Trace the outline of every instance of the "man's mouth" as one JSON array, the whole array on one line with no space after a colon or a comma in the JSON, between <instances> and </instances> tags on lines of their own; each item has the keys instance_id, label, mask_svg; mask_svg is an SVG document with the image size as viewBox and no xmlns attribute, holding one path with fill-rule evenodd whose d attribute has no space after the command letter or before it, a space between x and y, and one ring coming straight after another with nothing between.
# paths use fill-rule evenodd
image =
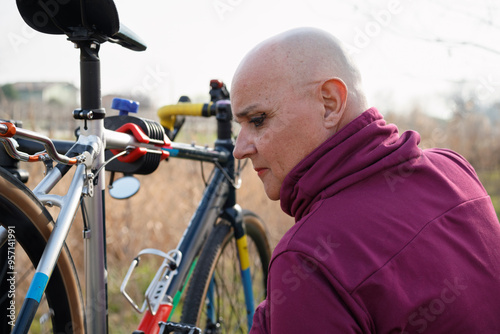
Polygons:
<instances>
[{"instance_id":1,"label":"man's mouth","mask_svg":"<svg viewBox=\"0 0 500 334\"><path fill-rule=\"evenodd\" d=\"M268 169L266 168L254 168L254 169L257 173L259 177L263 175L267 170L268 172Z\"/></svg>"}]
</instances>

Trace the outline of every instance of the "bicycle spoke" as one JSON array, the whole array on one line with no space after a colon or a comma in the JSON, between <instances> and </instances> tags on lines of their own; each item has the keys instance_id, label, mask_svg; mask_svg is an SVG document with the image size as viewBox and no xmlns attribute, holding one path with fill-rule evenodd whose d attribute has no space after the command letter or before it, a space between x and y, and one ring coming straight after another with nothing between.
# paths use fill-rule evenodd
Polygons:
<instances>
[{"instance_id":1,"label":"bicycle spoke","mask_svg":"<svg viewBox=\"0 0 500 334\"><path fill-rule=\"evenodd\" d=\"M238 314L242 312L237 312L237 305L243 305L236 300L232 297L239 298L237 288L234 284L235 279L234 278L239 276L238 269L236 268L238 263L235 258L236 251L232 246L230 255L231 259L221 259L225 264L230 263L232 271L231 279L232 283L231 287L229 287L222 275L220 267L216 268L216 277L219 277L220 284L221 289L223 290L222 293L225 293L227 301L230 303L229 308L230 315L228 319L231 320L225 325L232 328L232 330L227 332L229 333L233 332L238 329L242 332L242 323L246 323L246 319L242 320L238 318ZM234 317L236 324L232 326L231 321ZM246 311L242 313L246 315ZM222 300L222 297L218 298ZM225 309L224 312L228 312Z\"/></svg>"}]
</instances>

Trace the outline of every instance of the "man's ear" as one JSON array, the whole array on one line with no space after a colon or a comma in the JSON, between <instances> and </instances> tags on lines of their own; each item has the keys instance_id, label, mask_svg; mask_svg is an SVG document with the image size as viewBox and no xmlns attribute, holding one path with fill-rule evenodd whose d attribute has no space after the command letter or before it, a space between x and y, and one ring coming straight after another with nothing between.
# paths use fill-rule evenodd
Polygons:
<instances>
[{"instance_id":1,"label":"man's ear","mask_svg":"<svg viewBox=\"0 0 500 334\"><path fill-rule=\"evenodd\" d=\"M348 91L346 84L339 78L331 78L323 83L321 87L321 92L323 100L323 103L325 110L324 118L325 122L325 126L328 128L337 128L344 114L346 106Z\"/></svg>"}]
</instances>

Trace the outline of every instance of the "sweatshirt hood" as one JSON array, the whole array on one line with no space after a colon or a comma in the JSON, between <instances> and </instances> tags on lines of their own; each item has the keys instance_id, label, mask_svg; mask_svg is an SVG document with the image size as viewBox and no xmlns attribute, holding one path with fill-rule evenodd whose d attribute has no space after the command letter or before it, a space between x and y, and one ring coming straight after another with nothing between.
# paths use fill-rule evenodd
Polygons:
<instances>
[{"instance_id":1,"label":"sweatshirt hood","mask_svg":"<svg viewBox=\"0 0 500 334\"><path fill-rule=\"evenodd\" d=\"M400 136L395 125L386 123L381 114L374 108L370 108L328 139L302 160L286 177L280 190L280 203L283 211L298 221L309 212L313 204L324 198L330 197L353 184L359 182L380 171L418 157L421 155L421 151L417 146L420 140L419 134L413 131L407 131Z\"/></svg>"}]
</instances>

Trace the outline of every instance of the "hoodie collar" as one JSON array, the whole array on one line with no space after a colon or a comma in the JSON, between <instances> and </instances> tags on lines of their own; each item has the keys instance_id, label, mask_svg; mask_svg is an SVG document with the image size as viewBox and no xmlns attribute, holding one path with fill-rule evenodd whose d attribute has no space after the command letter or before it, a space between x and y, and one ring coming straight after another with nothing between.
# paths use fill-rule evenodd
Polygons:
<instances>
[{"instance_id":1,"label":"hoodie collar","mask_svg":"<svg viewBox=\"0 0 500 334\"><path fill-rule=\"evenodd\" d=\"M374 108L370 108L323 143L307 156L286 176L280 191L280 199L282 211L293 217L298 221L309 212L313 204L323 198L330 197L347 187L387 168L416 157L420 156L421 152L417 146L420 140L418 133L409 130L400 137L396 125L386 123L381 114Z\"/></svg>"}]
</instances>

